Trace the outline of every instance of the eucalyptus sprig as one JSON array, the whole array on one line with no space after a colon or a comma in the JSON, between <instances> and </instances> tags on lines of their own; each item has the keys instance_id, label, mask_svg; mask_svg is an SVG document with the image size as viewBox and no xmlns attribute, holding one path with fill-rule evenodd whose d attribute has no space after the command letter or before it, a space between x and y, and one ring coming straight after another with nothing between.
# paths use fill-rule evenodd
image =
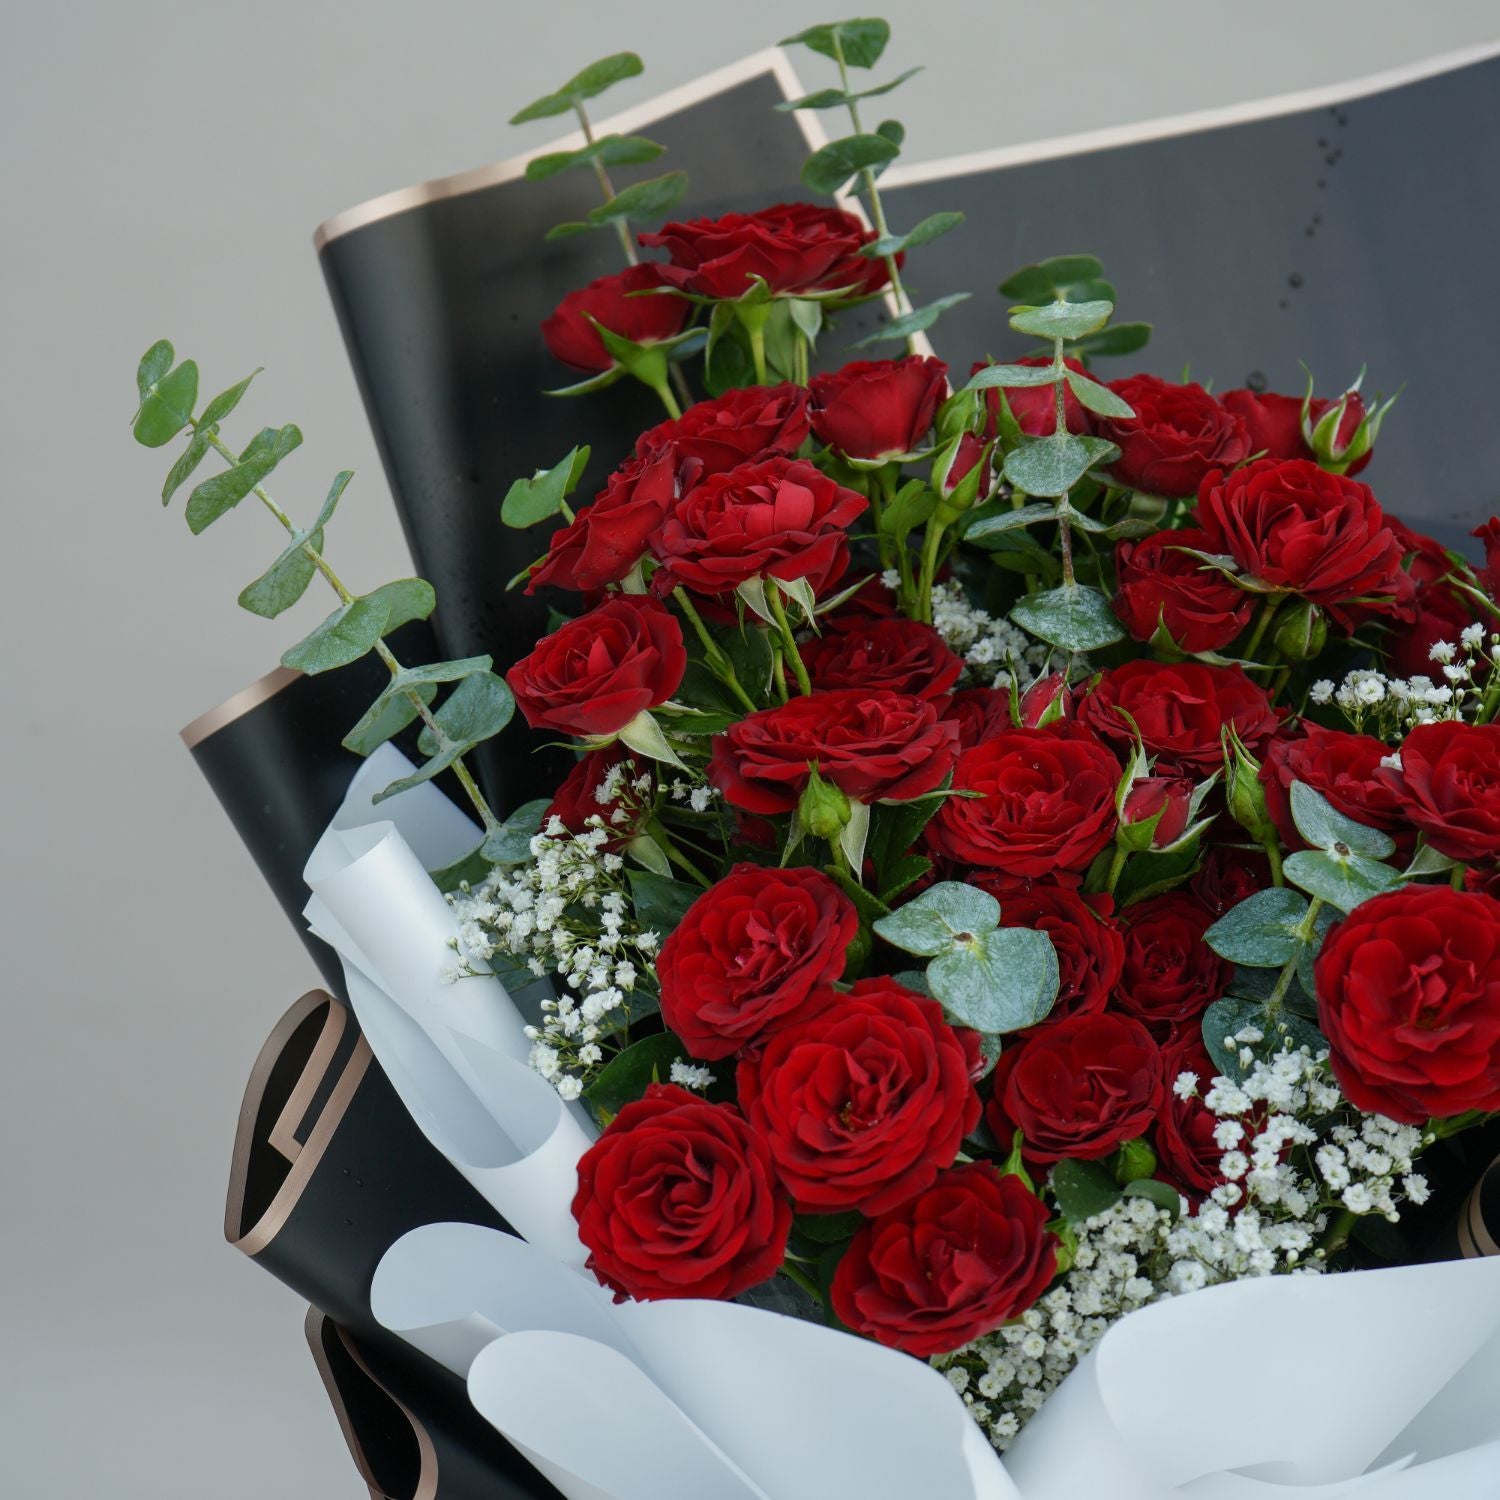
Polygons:
<instances>
[{"instance_id":1,"label":"eucalyptus sprig","mask_svg":"<svg viewBox=\"0 0 1500 1500\"><path fill-rule=\"evenodd\" d=\"M959 226L966 217L959 211L944 211L929 216L903 235L891 232L877 184L878 175L899 155L906 132L898 120L884 120L870 133L863 125L859 101L889 94L922 69L913 67L884 83L858 90L853 87L849 68L872 69L883 53L890 38L890 23L878 18L861 18L818 25L783 40L782 46L801 45L836 62L841 86L818 91L776 106L782 111L846 108L854 133L829 143L811 156L802 169L802 183L815 192L836 194L856 176L877 237L862 253L885 261L898 316L853 346L858 348L885 341L904 341L914 353L914 335L931 327L946 309L965 299L969 293L953 294L916 309L902 279L899 256Z\"/></svg>"},{"instance_id":2,"label":"eucalyptus sprig","mask_svg":"<svg viewBox=\"0 0 1500 1500\"><path fill-rule=\"evenodd\" d=\"M199 377L194 360L177 362L172 344L162 339L145 352L137 371L139 402L132 432L141 445L159 449L186 432L188 444L170 470L161 493L166 506L212 450L228 467L194 485L184 509L189 528L198 535L252 493L283 527L290 539L267 570L242 590L237 601L248 611L272 619L300 600L315 575L321 575L340 600L333 613L281 657L284 665L313 675L346 665L374 651L390 672L390 681L342 742L351 751L365 756L420 718L424 726L417 745L427 760L411 775L384 788L372 800L379 801L452 769L483 824L485 856L497 858L506 830L487 803L463 757L505 727L515 711L512 694L487 655L407 667L396 656L384 639L405 623L430 615L436 603L432 585L420 578L397 579L363 595L352 593L323 555L325 533L353 471L338 472L311 526L299 527L262 483L303 441L296 425L262 429L237 453L220 437L220 424L235 410L258 370L211 399L196 417ZM433 711L440 686L450 689L443 703Z\"/></svg>"}]
</instances>

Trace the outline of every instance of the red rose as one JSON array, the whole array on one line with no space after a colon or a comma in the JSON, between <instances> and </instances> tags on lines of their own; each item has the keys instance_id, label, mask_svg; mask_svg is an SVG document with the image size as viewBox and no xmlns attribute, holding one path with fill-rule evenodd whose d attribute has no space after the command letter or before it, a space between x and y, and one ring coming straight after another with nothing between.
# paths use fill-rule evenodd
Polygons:
<instances>
[{"instance_id":1,"label":"red rose","mask_svg":"<svg viewBox=\"0 0 1500 1500\"><path fill-rule=\"evenodd\" d=\"M578 1162L578 1188L571 1208L593 1273L622 1299L681 1298L729 1299L769 1278L783 1261L792 1216L789 1200L777 1182L768 1150L733 1106L710 1104L678 1086L651 1084L643 1099L627 1104Z\"/></svg>"},{"instance_id":2,"label":"red rose","mask_svg":"<svg viewBox=\"0 0 1500 1500\"><path fill-rule=\"evenodd\" d=\"M1500 902L1490 896L1438 886L1409 885L1364 901L1330 930L1314 966L1320 1026L1328 1040L1334 1073L1345 1095L1358 1108L1414 1125L1471 1111L1500 1111Z\"/></svg>"},{"instance_id":3,"label":"red rose","mask_svg":"<svg viewBox=\"0 0 1500 1500\"><path fill-rule=\"evenodd\" d=\"M636 835L643 815L642 799L633 795L627 801L615 796L601 802L596 793L608 783L615 767L620 765L625 780L633 780L641 774L639 764L616 743L589 752L580 758L555 792L542 824L545 829L553 817L558 817L570 834L584 833L590 826L589 819L601 817L611 836L606 848L614 850ZM616 813L625 815L616 822Z\"/></svg>"},{"instance_id":4,"label":"red rose","mask_svg":"<svg viewBox=\"0 0 1500 1500\"><path fill-rule=\"evenodd\" d=\"M1120 819L1122 826L1131 828L1159 817L1153 831L1151 849L1165 849L1183 836L1189 824L1195 785L1190 779L1179 777L1147 776L1135 780L1126 796Z\"/></svg>"},{"instance_id":5,"label":"red rose","mask_svg":"<svg viewBox=\"0 0 1500 1500\"><path fill-rule=\"evenodd\" d=\"M1132 407L1135 415L1127 419L1098 419L1096 432L1122 450L1111 471L1115 484L1170 498L1190 498L1211 470L1232 467L1245 459L1251 449L1245 423L1239 416L1225 411L1198 383L1174 385L1146 373L1110 382L1109 387Z\"/></svg>"},{"instance_id":6,"label":"red rose","mask_svg":"<svg viewBox=\"0 0 1500 1500\"><path fill-rule=\"evenodd\" d=\"M1245 421L1251 454L1263 452L1272 459L1313 459L1315 455L1304 440L1302 430L1302 397L1235 389L1224 392L1219 399L1225 410ZM1364 402L1357 391L1347 396L1344 414L1335 437L1334 447L1340 451L1349 444L1365 415ZM1313 427L1336 404L1335 400L1316 398L1310 404L1309 414ZM1355 461L1346 472L1355 475L1367 465L1373 455L1373 448Z\"/></svg>"},{"instance_id":7,"label":"red rose","mask_svg":"<svg viewBox=\"0 0 1500 1500\"><path fill-rule=\"evenodd\" d=\"M1135 639L1149 642L1162 626L1184 653L1215 651L1229 644L1249 623L1256 601L1221 572L1181 549L1210 550L1204 531L1185 529L1160 531L1139 541L1121 540L1116 548L1117 589L1113 603L1114 611Z\"/></svg>"},{"instance_id":8,"label":"red rose","mask_svg":"<svg viewBox=\"0 0 1500 1500\"><path fill-rule=\"evenodd\" d=\"M876 690L855 689L817 693L748 716L713 737L708 776L730 804L747 812L772 815L793 810L813 768L850 798L863 802L910 800L937 789L952 769L957 753L957 726L939 718L934 704L915 697Z\"/></svg>"},{"instance_id":9,"label":"red rose","mask_svg":"<svg viewBox=\"0 0 1500 1500\"><path fill-rule=\"evenodd\" d=\"M613 473L594 502L578 512L575 520L553 533L547 556L532 570L526 593L534 593L539 586L548 585L593 594L626 578L646 554L650 537L657 531L679 495L682 475L697 475L696 463L682 464L672 450L664 450L649 458L633 458Z\"/></svg>"},{"instance_id":10,"label":"red rose","mask_svg":"<svg viewBox=\"0 0 1500 1500\"><path fill-rule=\"evenodd\" d=\"M945 711L946 716L958 724L960 748L967 749L979 744L999 733L1014 727L1009 692L993 688L970 688L954 694Z\"/></svg>"},{"instance_id":11,"label":"red rose","mask_svg":"<svg viewBox=\"0 0 1500 1500\"><path fill-rule=\"evenodd\" d=\"M1454 569L1444 547L1433 537L1416 531L1394 516L1387 515L1386 524L1401 544L1407 573L1414 583L1420 585L1443 581Z\"/></svg>"},{"instance_id":12,"label":"red rose","mask_svg":"<svg viewBox=\"0 0 1500 1500\"><path fill-rule=\"evenodd\" d=\"M647 431L637 440L636 454L651 458L666 449L672 450L683 464L698 461L698 478L725 472L745 462L794 454L809 434L808 395L803 387L788 383L773 386L736 389L689 407L680 418L668 420Z\"/></svg>"},{"instance_id":13,"label":"red rose","mask_svg":"<svg viewBox=\"0 0 1500 1500\"><path fill-rule=\"evenodd\" d=\"M876 237L853 215L838 209L798 203L780 204L751 213L728 213L719 218L666 223L659 231L639 236L642 245L667 249L671 264L660 268L665 279L696 295L718 299L739 299L761 278L773 294L790 296L848 288L851 296L871 294L885 284L888 275L883 261L859 255L861 247Z\"/></svg>"},{"instance_id":14,"label":"red rose","mask_svg":"<svg viewBox=\"0 0 1500 1500\"><path fill-rule=\"evenodd\" d=\"M901 616L842 621L829 633L802 646L800 653L815 688L871 687L909 694L943 703L964 665L934 628Z\"/></svg>"},{"instance_id":15,"label":"red rose","mask_svg":"<svg viewBox=\"0 0 1500 1500\"><path fill-rule=\"evenodd\" d=\"M1398 799L1407 819L1438 852L1465 863L1500 858L1500 724L1474 725L1449 721L1417 726L1400 745L1400 770L1381 766L1374 774Z\"/></svg>"},{"instance_id":16,"label":"red rose","mask_svg":"<svg viewBox=\"0 0 1500 1500\"><path fill-rule=\"evenodd\" d=\"M921 1358L949 1352L1023 1314L1045 1291L1056 1271L1056 1239L1047 1231L1048 1209L1017 1175L1002 1175L986 1162L947 1170L927 1192L861 1229L840 1261L831 1284L832 1309L846 1326L881 1343Z\"/></svg>"},{"instance_id":17,"label":"red rose","mask_svg":"<svg viewBox=\"0 0 1500 1500\"><path fill-rule=\"evenodd\" d=\"M696 1058L710 1061L731 1056L759 1037L801 1018L814 1003L826 1003L832 994L825 987L841 976L859 925L854 905L827 875L808 867L780 869L740 864L695 901L662 946L657 970L663 1020Z\"/></svg>"},{"instance_id":18,"label":"red rose","mask_svg":"<svg viewBox=\"0 0 1500 1500\"><path fill-rule=\"evenodd\" d=\"M617 595L545 638L505 675L528 725L583 737L600 737L614 734L641 713L663 703L674 693L686 670L687 658L680 627L674 616L657 601L641 596Z\"/></svg>"},{"instance_id":19,"label":"red rose","mask_svg":"<svg viewBox=\"0 0 1500 1500\"><path fill-rule=\"evenodd\" d=\"M1478 582L1493 600L1500 601L1500 517L1492 517L1473 530L1471 535L1484 543L1486 554L1485 566L1478 573Z\"/></svg>"},{"instance_id":20,"label":"red rose","mask_svg":"<svg viewBox=\"0 0 1500 1500\"><path fill-rule=\"evenodd\" d=\"M1202 778L1222 766L1222 732L1231 723L1248 749L1257 754L1278 727L1278 718L1265 692L1237 666L1215 667L1194 662L1164 663L1135 659L1105 671L1078 701L1078 718L1105 738L1127 746L1132 740L1131 721L1138 728L1147 753L1157 758L1156 771Z\"/></svg>"},{"instance_id":21,"label":"red rose","mask_svg":"<svg viewBox=\"0 0 1500 1500\"><path fill-rule=\"evenodd\" d=\"M1215 1142L1214 1132L1219 1121L1203 1101L1218 1070L1207 1053L1198 1027L1183 1030L1163 1051L1164 1099L1153 1137L1162 1175L1183 1191L1204 1196L1224 1180L1220 1164L1225 1150ZM1193 1072L1197 1078L1197 1093L1184 1099L1176 1094L1172 1085L1183 1072Z\"/></svg>"},{"instance_id":22,"label":"red rose","mask_svg":"<svg viewBox=\"0 0 1500 1500\"><path fill-rule=\"evenodd\" d=\"M1045 728L1008 730L961 754L954 772L953 790L981 793L980 797L946 797L924 832L930 850L955 863L998 870L1015 877L1041 877L1064 871L1082 871L1113 838L1116 821L1114 796L1122 771L1113 754L1095 734L1072 722L1058 722Z\"/></svg>"},{"instance_id":23,"label":"red rose","mask_svg":"<svg viewBox=\"0 0 1500 1500\"><path fill-rule=\"evenodd\" d=\"M1050 712L1058 718L1067 718L1073 710L1067 674L1063 672L1054 672L1033 682L1022 695L1020 701L1021 724L1025 727L1039 727Z\"/></svg>"},{"instance_id":24,"label":"red rose","mask_svg":"<svg viewBox=\"0 0 1500 1500\"><path fill-rule=\"evenodd\" d=\"M1093 1160L1106 1156L1119 1145L1144 1134L1158 1115L1165 1094L1160 1048L1143 1025L1131 1017L1107 1014L1078 1016L1031 1031L1003 1052L992 1078L992 1095L987 1112L988 1123L999 1142L1010 1143L1017 1128L1023 1132L1023 1153L1028 1160L1044 1166L1065 1158Z\"/></svg>"},{"instance_id":25,"label":"red rose","mask_svg":"<svg viewBox=\"0 0 1500 1500\"><path fill-rule=\"evenodd\" d=\"M1358 481L1329 473L1312 461L1261 459L1229 473L1209 477L1199 492L1197 512L1211 552L1229 552L1241 569L1273 590L1294 593L1323 606L1335 606L1369 595L1395 596L1404 547L1386 523L1384 515L1370 488Z\"/></svg>"},{"instance_id":26,"label":"red rose","mask_svg":"<svg viewBox=\"0 0 1500 1500\"><path fill-rule=\"evenodd\" d=\"M1051 1025L1075 1015L1096 1014L1103 1011L1120 976L1125 958L1124 940L1110 915L1112 900L1106 895L1084 895L1074 890L1050 884L1019 888L993 872L979 871L968 876L968 883L988 892L1001 902L1001 926L1041 930L1051 938L1059 964L1059 987L1056 1001L1041 1025Z\"/></svg>"},{"instance_id":27,"label":"red rose","mask_svg":"<svg viewBox=\"0 0 1500 1500\"><path fill-rule=\"evenodd\" d=\"M1006 388L1004 392L1006 402L1020 430L1029 436L1052 436L1056 430L1056 398L1054 385ZM1091 429L1090 416L1069 387L1064 387L1064 412L1066 431L1086 435ZM998 434L1000 388L989 388L983 392L988 416L985 432L986 440L994 440ZM1044 356L1031 356L1013 362L1028 367L1051 366L1052 358ZM1065 357L1065 365L1076 373L1087 376L1087 369L1075 358ZM977 362L971 368L971 377L995 362L986 360Z\"/></svg>"},{"instance_id":28,"label":"red rose","mask_svg":"<svg viewBox=\"0 0 1500 1500\"><path fill-rule=\"evenodd\" d=\"M1253 894L1273 884L1268 857L1261 851L1221 845L1210 849L1202 865L1192 878L1190 889L1216 919Z\"/></svg>"},{"instance_id":29,"label":"red rose","mask_svg":"<svg viewBox=\"0 0 1500 1500\"><path fill-rule=\"evenodd\" d=\"M653 588L662 594L679 585L706 596L728 595L748 579L767 576L788 582L806 578L816 593L843 575L848 559L847 527L868 508L867 498L844 488L810 464L780 457L743 465L704 480L681 499L651 543L662 566L653 577Z\"/></svg>"},{"instance_id":30,"label":"red rose","mask_svg":"<svg viewBox=\"0 0 1500 1500\"><path fill-rule=\"evenodd\" d=\"M810 382L812 428L819 440L850 458L877 459L917 450L930 429L938 406L947 393L946 363L932 357L910 356L899 359L849 362L839 370L815 376Z\"/></svg>"},{"instance_id":31,"label":"red rose","mask_svg":"<svg viewBox=\"0 0 1500 1500\"><path fill-rule=\"evenodd\" d=\"M1431 648L1441 641L1457 646L1462 631L1482 615L1482 607L1465 598L1446 585L1440 583L1418 585L1398 622L1392 626L1383 643L1389 654L1384 668L1391 675L1408 678L1416 676L1432 677L1440 673L1431 656Z\"/></svg>"},{"instance_id":32,"label":"red rose","mask_svg":"<svg viewBox=\"0 0 1500 1500\"><path fill-rule=\"evenodd\" d=\"M741 1059L737 1073L738 1094L749 1122L767 1143L781 1182L790 1191L798 1213L835 1213L856 1210L872 1216L890 1210L932 1185L941 1170L951 1165L962 1141L978 1122L981 1108L970 1077L970 1054L936 1002L907 990L891 979L859 980L846 995L827 994L825 1006L810 1018L771 1036L763 1048Z\"/></svg>"},{"instance_id":33,"label":"red rose","mask_svg":"<svg viewBox=\"0 0 1500 1500\"><path fill-rule=\"evenodd\" d=\"M1215 918L1191 895L1175 890L1131 905L1123 913L1125 960L1114 998L1117 1009L1138 1019L1159 1036L1165 1036L1195 1018L1223 994L1233 973L1232 967L1204 942L1204 934Z\"/></svg>"},{"instance_id":34,"label":"red rose","mask_svg":"<svg viewBox=\"0 0 1500 1500\"><path fill-rule=\"evenodd\" d=\"M1306 720L1300 737L1274 739L1268 748L1259 779L1265 791L1267 809L1285 848L1292 852L1307 847L1297 831L1291 814L1290 789L1294 781L1302 781L1323 796L1337 811L1362 824L1391 834L1409 857L1416 837L1406 816L1404 796L1381 773L1381 763L1391 752L1383 742L1370 736L1325 728Z\"/></svg>"},{"instance_id":35,"label":"red rose","mask_svg":"<svg viewBox=\"0 0 1500 1500\"><path fill-rule=\"evenodd\" d=\"M569 293L540 327L545 344L554 357L577 370L597 373L611 369L615 362L603 343L594 323L639 345L660 342L681 332L693 311L692 304L679 296L648 291L666 284L658 265L643 263L592 281L584 288Z\"/></svg>"}]
</instances>

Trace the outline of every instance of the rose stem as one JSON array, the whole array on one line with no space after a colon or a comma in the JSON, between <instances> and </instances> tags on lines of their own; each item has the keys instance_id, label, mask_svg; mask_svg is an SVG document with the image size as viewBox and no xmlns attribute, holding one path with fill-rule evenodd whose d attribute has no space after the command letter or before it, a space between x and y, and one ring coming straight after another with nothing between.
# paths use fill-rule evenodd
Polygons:
<instances>
[{"instance_id":1,"label":"rose stem","mask_svg":"<svg viewBox=\"0 0 1500 1500\"><path fill-rule=\"evenodd\" d=\"M809 677L800 656L781 597L779 587L774 579L767 578L765 592L768 603L785 647L786 656L792 667L800 692L804 695L811 695L812 691Z\"/></svg>"},{"instance_id":2,"label":"rose stem","mask_svg":"<svg viewBox=\"0 0 1500 1500\"><path fill-rule=\"evenodd\" d=\"M758 706L748 695L738 680L732 664L713 639L684 589L679 586L673 590L673 597L693 626L705 650L705 660L716 677L727 686L749 712L757 712Z\"/></svg>"}]
</instances>

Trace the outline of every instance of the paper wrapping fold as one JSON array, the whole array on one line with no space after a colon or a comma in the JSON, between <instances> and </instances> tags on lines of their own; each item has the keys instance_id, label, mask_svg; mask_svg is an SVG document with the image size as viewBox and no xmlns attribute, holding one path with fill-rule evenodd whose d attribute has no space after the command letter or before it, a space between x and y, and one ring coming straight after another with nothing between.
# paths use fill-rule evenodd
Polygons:
<instances>
[{"instance_id":1,"label":"paper wrapping fold","mask_svg":"<svg viewBox=\"0 0 1500 1500\"><path fill-rule=\"evenodd\" d=\"M340 954L352 1007L372 1051L415 1121L430 1141L520 1234L559 1260L580 1264L585 1258L571 1213L577 1161L594 1136L582 1107L568 1106L528 1065L522 1017L504 987L491 975L446 982L442 975L455 964L456 921L426 871L455 862L479 841L478 829L429 783L374 806L370 799L376 791L413 770L404 756L387 744L374 753L358 771L341 808L308 861L305 876L313 895L304 912L310 928Z\"/></svg>"}]
</instances>

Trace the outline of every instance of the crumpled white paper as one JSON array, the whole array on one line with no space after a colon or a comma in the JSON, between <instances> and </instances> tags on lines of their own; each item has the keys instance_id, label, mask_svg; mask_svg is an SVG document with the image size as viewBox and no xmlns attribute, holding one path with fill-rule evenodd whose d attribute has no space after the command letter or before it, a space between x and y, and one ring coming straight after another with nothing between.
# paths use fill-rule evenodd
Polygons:
<instances>
[{"instance_id":1,"label":"crumpled white paper","mask_svg":"<svg viewBox=\"0 0 1500 1500\"><path fill-rule=\"evenodd\" d=\"M311 929L340 954L351 1005L372 1051L415 1121L430 1141L519 1233L558 1260L579 1264L586 1258L571 1212L578 1160L595 1136L584 1110L566 1105L551 1086L530 1068L522 1018L501 983L490 975L445 984L441 975L455 963L456 919L426 872L457 861L479 841L479 831L439 790L426 783L373 806L371 795L414 769L399 751L385 744L359 767L341 808L309 858L304 877L313 894L303 913Z\"/></svg>"},{"instance_id":2,"label":"crumpled white paper","mask_svg":"<svg viewBox=\"0 0 1500 1500\"><path fill-rule=\"evenodd\" d=\"M805 1496L859 1496L863 1500L1016 1500L1017 1490L947 1381L923 1362L812 1323L732 1303L688 1300L617 1304L591 1277L552 1262L516 1238L468 1224L434 1224L409 1232L385 1253L372 1284L371 1307L381 1324L466 1378L473 1404L570 1500L799 1500Z\"/></svg>"}]
</instances>

